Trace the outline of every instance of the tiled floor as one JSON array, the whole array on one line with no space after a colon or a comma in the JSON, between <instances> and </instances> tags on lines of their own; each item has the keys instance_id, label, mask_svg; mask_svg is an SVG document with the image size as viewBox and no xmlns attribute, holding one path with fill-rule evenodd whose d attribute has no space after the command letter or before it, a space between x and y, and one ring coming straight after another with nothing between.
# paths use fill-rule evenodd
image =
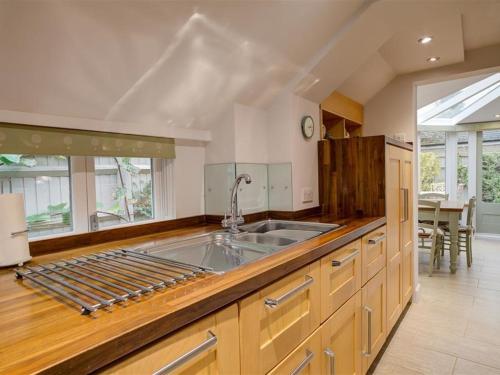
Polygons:
<instances>
[{"instance_id":1,"label":"tiled floor","mask_svg":"<svg viewBox=\"0 0 500 375\"><path fill-rule=\"evenodd\" d=\"M419 254L420 266L419 280L421 285L419 301L412 304L377 367L375 371L376 375L395 374L399 375L412 374L439 374L481 375L500 374L500 241L488 240L475 240L473 244L473 264L471 269L466 268L465 253L460 254L459 268L455 276L449 273L449 258L447 253L442 261L441 270L436 270L432 277L428 277L427 272L429 255L425 253Z\"/></svg>"}]
</instances>

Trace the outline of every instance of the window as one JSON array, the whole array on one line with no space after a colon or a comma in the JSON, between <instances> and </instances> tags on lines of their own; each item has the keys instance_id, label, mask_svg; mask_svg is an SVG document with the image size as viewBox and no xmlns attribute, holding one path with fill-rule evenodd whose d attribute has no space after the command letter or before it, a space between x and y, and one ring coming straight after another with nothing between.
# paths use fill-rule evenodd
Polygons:
<instances>
[{"instance_id":1,"label":"window","mask_svg":"<svg viewBox=\"0 0 500 375\"><path fill-rule=\"evenodd\" d=\"M68 156L38 156L19 154L0 154L0 193L4 194L13 193L23 193L25 197L25 204L26 218L30 238L69 232L73 230L71 195L70 160Z\"/></svg>"},{"instance_id":2,"label":"window","mask_svg":"<svg viewBox=\"0 0 500 375\"><path fill-rule=\"evenodd\" d=\"M490 203L500 203L500 130L484 130L482 138L482 178L481 182L482 186L482 201Z\"/></svg>"},{"instance_id":3,"label":"window","mask_svg":"<svg viewBox=\"0 0 500 375\"><path fill-rule=\"evenodd\" d=\"M421 150L420 155L420 191L425 192L445 192L446 190L445 182L446 172L446 137L445 132L420 132L420 139Z\"/></svg>"},{"instance_id":4,"label":"window","mask_svg":"<svg viewBox=\"0 0 500 375\"><path fill-rule=\"evenodd\" d=\"M72 233L83 233L117 225L124 225L156 219L165 219L173 216L172 161L175 157L175 139L160 137L66 129L11 123L0 123L0 194L23 193L29 237L36 238Z\"/></svg>"},{"instance_id":5,"label":"window","mask_svg":"<svg viewBox=\"0 0 500 375\"><path fill-rule=\"evenodd\" d=\"M132 223L146 220L150 220L154 217L152 165L152 159L148 158L106 157L94 157L95 169L96 205L97 216L99 227L103 227L125 223Z\"/></svg>"},{"instance_id":6,"label":"window","mask_svg":"<svg viewBox=\"0 0 500 375\"><path fill-rule=\"evenodd\" d=\"M457 199L459 200L466 201L468 198L468 153L469 149L468 142L469 137L467 132L458 132L457 135Z\"/></svg>"}]
</instances>

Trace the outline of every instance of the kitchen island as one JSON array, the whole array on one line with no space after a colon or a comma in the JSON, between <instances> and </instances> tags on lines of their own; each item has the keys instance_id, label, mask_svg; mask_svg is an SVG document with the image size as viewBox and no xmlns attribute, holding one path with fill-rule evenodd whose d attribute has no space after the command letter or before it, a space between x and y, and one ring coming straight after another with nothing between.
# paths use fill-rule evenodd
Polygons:
<instances>
[{"instance_id":1,"label":"kitchen island","mask_svg":"<svg viewBox=\"0 0 500 375\"><path fill-rule=\"evenodd\" d=\"M88 316L80 315L77 306L67 303L25 282L16 281L12 269L0 270L0 330L2 334L0 341L0 373L90 373L126 355L246 296L315 261L385 224L385 217L369 217L334 221L345 226L337 230L327 233L290 247L258 261L235 269L223 275L208 275L200 279L140 297L138 301L129 300L125 306L116 305L108 310L100 310ZM36 257L32 263L44 263L115 248L130 247L165 239L182 238L219 230L218 225L200 225L142 237L72 250ZM308 219L319 222L332 222L331 218L322 215Z\"/></svg>"}]
</instances>

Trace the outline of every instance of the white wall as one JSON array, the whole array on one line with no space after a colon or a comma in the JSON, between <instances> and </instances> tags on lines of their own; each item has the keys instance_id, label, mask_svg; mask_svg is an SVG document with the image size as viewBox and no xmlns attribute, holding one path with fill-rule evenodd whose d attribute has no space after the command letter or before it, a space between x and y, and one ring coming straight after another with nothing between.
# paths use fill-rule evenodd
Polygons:
<instances>
[{"instance_id":1,"label":"white wall","mask_svg":"<svg viewBox=\"0 0 500 375\"><path fill-rule=\"evenodd\" d=\"M174 181L176 214L176 218L195 216L204 214L204 175L205 153L205 145L200 143L191 142L191 143L184 142L181 144L176 144L176 158L174 164Z\"/></svg>"},{"instance_id":2,"label":"white wall","mask_svg":"<svg viewBox=\"0 0 500 375\"><path fill-rule=\"evenodd\" d=\"M234 162L235 158L235 146L234 139L235 135L234 120L234 116L233 107L222 115L218 122L213 125L211 129L212 140L207 144L206 151L206 160L207 164L223 163Z\"/></svg>"},{"instance_id":3,"label":"white wall","mask_svg":"<svg viewBox=\"0 0 500 375\"><path fill-rule=\"evenodd\" d=\"M268 163L268 154L267 113L266 111L245 105L235 104L234 108L235 156L235 161L241 163Z\"/></svg>"},{"instance_id":4,"label":"white wall","mask_svg":"<svg viewBox=\"0 0 500 375\"><path fill-rule=\"evenodd\" d=\"M268 111L269 163L292 162L293 211L319 206L318 182L318 167L317 144L319 137L319 104L315 103L292 94L285 94L279 98ZM315 132L313 138L307 140L302 136L301 127L301 120L304 115L309 115L313 117L315 125ZM305 187L313 190L313 202L302 203L302 191Z\"/></svg>"},{"instance_id":5,"label":"white wall","mask_svg":"<svg viewBox=\"0 0 500 375\"><path fill-rule=\"evenodd\" d=\"M416 108L415 103L415 86L419 83L424 83L455 78L461 74L500 66L500 45L495 45L465 52L465 62L442 67L398 76L394 79L365 105L363 135L372 135L385 134L390 136L396 133L406 133L406 140L415 141Z\"/></svg>"},{"instance_id":6,"label":"white wall","mask_svg":"<svg viewBox=\"0 0 500 375\"><path fill-rule=\"evenodd\" d=\"M292 170L293 192L293 207L294 211L314 207L319 205L318 179L318 160L317 143L320 138L319 104L310 101L294 95L292 98L292 109L293 111L291 124L292 144ZM309 115L313 117L315 126L314 136L307 140L303 137L300 124L301 120L304 115ZM302 202L302 189L309 188L313 190L313 201L306 203Z\"/></svg>"}]
</instances>

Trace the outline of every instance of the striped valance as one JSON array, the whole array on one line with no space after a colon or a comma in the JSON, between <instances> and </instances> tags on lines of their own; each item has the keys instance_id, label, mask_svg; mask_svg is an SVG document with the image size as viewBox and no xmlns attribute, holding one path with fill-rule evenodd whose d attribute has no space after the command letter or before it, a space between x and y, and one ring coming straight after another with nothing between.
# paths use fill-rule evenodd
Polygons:
<instances>
[{"instance_id":1,"label":"striped valance","mask_svg":"<svg viewBox=\"0 0 500 375\"><path fill-rule=\"evenodd\" d=\"M82 156L109 156L163 158L175 158L175 150L174 139L158 137L133 135L114 133L78 130L8 123L0 123L0 154L7 154L55 155Z\"/></svg>"}]
</instances>

